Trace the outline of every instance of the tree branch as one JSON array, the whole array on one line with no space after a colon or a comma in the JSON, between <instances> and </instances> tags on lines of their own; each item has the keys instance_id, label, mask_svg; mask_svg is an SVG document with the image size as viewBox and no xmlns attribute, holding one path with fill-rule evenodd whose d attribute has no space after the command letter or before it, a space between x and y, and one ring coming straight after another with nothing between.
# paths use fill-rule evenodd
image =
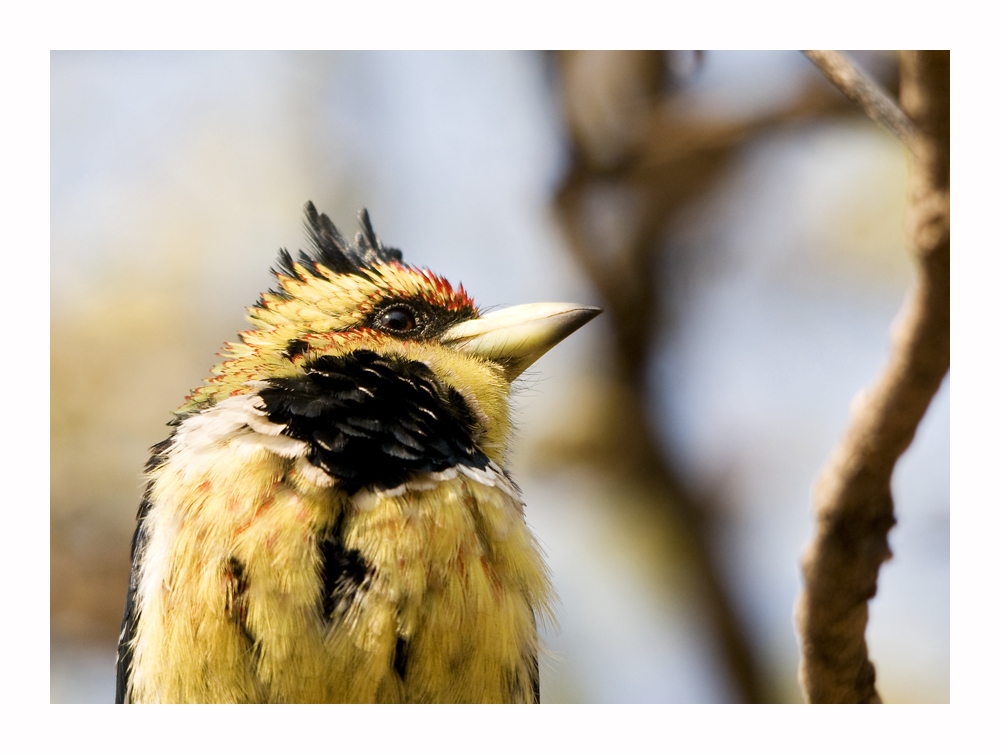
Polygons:
<instances>
[{"instance_id":1,"label":"tree branch","mask_svg":"<svg viewBox=\"0 0 1000 754\"><path fill-rule=\"evenodd\" d=\"M908 147L914 135L914 125L889 94L876 82L871 79L856 67L840 51L826 50L804 50L803 52L838 89L851 100L861 106L869 117L886 128Z\"/></svg>"},{"instance_id":2,"label":"tree branch","mask_svg":"<svg viewBox=\"0 0 1000 754\"><path fill-rule=\"evenodd\" d=\"M949 368L950 320L950 57L948 51L906 51L901 58L901 100L912 121L907 232L908 242L919 264L917 282L897 320L889 362L872 387L858 397L846 432L821 475L815 488L816 536L803 557L804 590L796 608L802 643L800 679L809 702L881 702L865 641L869 600L875 595L880 564L891 556L886 535L895 522L890 485L895 463L911 442L919 424Z\"/></svg>"},{"instance_id":3,"label":"tree branch","mask_svg":"<svg viewBox=\"0 0 1000 754\"><path fill-rule=\"evenodd\" d=\"M662 55L655 52L563 52L554 58L559 68L564 111L573 159L554 198L554 205L567 237L568 249L600 295L610 335L605 359L610 379L605 396L609 409L591 441L591 457L600 462L667 526L681 531L682 552L740 702L768 702L772 693L741 616L729 592L713 541L712 511L721 507L685 479L670 447L659 440L652 421L654 393L647 381L654 344L670 331L677 304L663 278L690 262L686 249L664 245L665 232L688 205L708 193L725 174L744 144L800 119L856 110L824 85L801 92L799 98L780 110L743 119L691 121L675 114L670 82L657 80L664 69Z\"/></svg>"}]
</instances>

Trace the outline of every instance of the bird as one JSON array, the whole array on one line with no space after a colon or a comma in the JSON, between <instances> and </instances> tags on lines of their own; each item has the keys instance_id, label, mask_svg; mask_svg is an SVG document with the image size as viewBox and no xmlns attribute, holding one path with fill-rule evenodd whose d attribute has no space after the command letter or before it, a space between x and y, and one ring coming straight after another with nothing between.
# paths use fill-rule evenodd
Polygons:
<instances>
[{"instance_id":1,"label":"bird","mask_svg":"<svg viewBox=\"0 0 1000 754\"><path fill-rule=\"evenodd\" d=\"M222 361L174 414L169 437L152 448L131 548L131 569L117 657L116 703L539 703L538 624L552 619L553 587L537 539L527 524L521 492L508 471L512 383L546 351L601 313L596 306L554 303L520 305L482 313L462 287L405 262L400 250L381 243L364 208L353 243L308 201L304 223L310 246L295 258L283 248L272 271L277 284L247 310L251 327L221 351Z\"/></svg>"}]
</instances>

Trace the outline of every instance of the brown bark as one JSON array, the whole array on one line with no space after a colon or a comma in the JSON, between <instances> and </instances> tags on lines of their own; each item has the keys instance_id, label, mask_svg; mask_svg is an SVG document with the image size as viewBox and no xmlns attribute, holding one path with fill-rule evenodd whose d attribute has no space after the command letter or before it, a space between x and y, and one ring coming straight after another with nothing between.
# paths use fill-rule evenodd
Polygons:
<instances>
[{"instance_id":1,"label":"brown bark","mask_svg":"<svg viewBox=\"0 0 1000 754\"><path fill-rule=\"evenodd\" d=\"M860 71L840 51L826 50L806 50L805 53L828 79L850 99L861 107L868 116L885 127L905 144L909 143L914 134L914 126L912 122L883 88Z\"/></svg>"},{"instance_id":2,"label":"brown bark","mask_svg":"<svg viewBox=\"0 0 1000 754\"><path fill-rule=\"evenodd\" d=\"M906 141L911 151L906 228L907 241L918 263L918 279L896 322L889 361L872 386L858 397L847 430L818 479L815 490L816 533L803 558L804 589L797 606L797 620L802 642L801 683L809 702L880 703L865 639L869 600L875 595L880 564L891 556L887 536L895 521L890 479L897 460L908 447L927 408L949 368L950 308L950 56L948 51L907 51L901 55L901 105L914 129Z\"/></svg>"}]
</instances>

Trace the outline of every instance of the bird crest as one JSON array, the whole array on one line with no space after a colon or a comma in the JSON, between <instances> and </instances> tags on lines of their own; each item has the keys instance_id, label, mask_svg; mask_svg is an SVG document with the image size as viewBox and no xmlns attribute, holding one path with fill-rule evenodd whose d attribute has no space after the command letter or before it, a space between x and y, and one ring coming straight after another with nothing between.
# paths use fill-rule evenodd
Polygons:
<instances>
[{"instance_id":1,"label":"bird crest","mask_svg":"<svg viewBox=\"0 0 1000 754\"><path fill-rule=\"evenodd\" d=\"M225 344L224 361L212 370L215 375L194 391L180 413L185 414L225 397L243 392L246 382L267 374L283 374L294 368L289 355L299 344L318 337L335 342L367 331L373 338L372 319L383 308L396 304L427 312L443 327L449 323L480 316L476 306L460 284L456 290L448 281L429 271L405 264L401 250L383 244L376 234L366 208L358 213L361 230L351 244L325 213L318 212L312 202L306 202L304 223L310 248L294 257L283 248L272 271L278 283L248 309L248 320L255 328L239 333L239 341Z\"/></svg>"},{"instance_id":2,"label":"bird crest","mask_svg":"<svg viewBox=\"0 0 1000 754\"><path fill-rule=\"evenodd\" d=\"M304 251L299 252L299 263L314 274L318 274L318 263L334 274L349 274L362 275L376 271L376 265L403 264L402 253L399 249L385 246L375 233L367 209L362 209L358 214L361 230L356 236L354 244L350 244L326 214L318 212L310 200L305 206L305 227L313 253L312 257ZM287 250L282 249L279 253L278 270L287 275L296 277L295 264Z\"/></svg>"}]
</instances>

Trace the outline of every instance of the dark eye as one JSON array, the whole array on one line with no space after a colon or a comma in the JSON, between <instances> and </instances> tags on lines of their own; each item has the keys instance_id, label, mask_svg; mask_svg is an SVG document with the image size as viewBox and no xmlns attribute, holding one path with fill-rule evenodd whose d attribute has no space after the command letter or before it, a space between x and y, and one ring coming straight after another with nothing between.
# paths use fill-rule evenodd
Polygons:
<instances>
[{"instance_id":1,"label":"dark eye","mask_svg":"<svg viewBox=\"0 0 1000 754\"><path fill-rule=\"evenodd\" d=\"M394 332L404 332L412 330L416 328L416 322L413 314L407 307L397 306L385 310L379 317L377 321L377 326L382 329Z\"/></svg>"}]
</instances>

